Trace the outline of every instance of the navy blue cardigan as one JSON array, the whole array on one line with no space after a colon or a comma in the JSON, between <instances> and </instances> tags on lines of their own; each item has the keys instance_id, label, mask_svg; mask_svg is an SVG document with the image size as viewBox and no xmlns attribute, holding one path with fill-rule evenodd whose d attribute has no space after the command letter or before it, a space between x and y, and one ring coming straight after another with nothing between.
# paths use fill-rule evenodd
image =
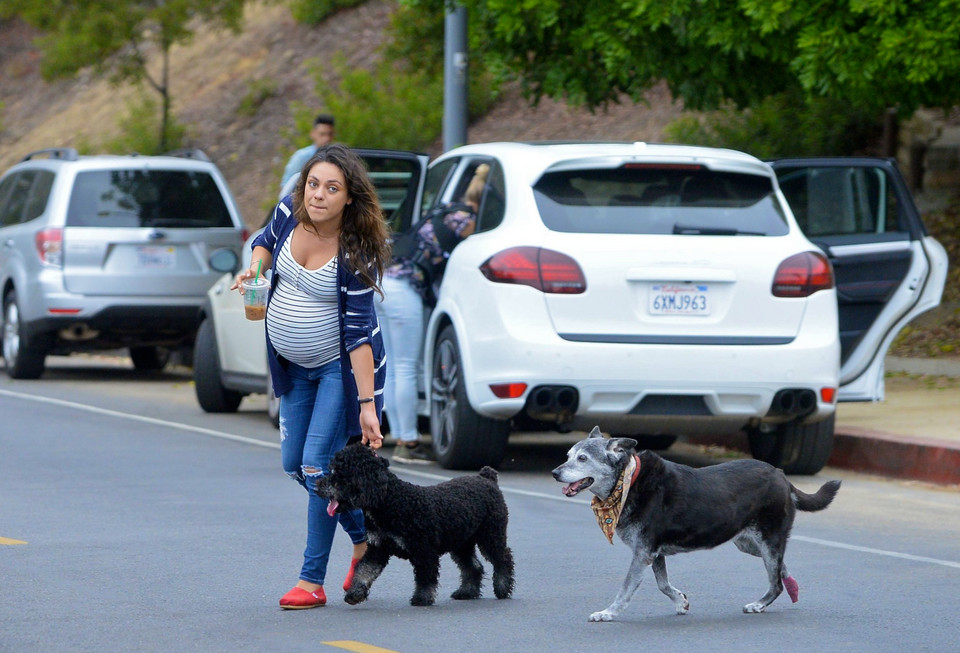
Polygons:
<instances>
[{"instance_id":1,"label":"navy blue cardigan","mask_svg":"<svg viewBox=\"0 0 960 653\"><path fill-rule=\"evenodd\" d=\"M370 344L373 352L374 366L374 394L377 417L382 421L383 391L386 375L386 356L381 332L374 305L374 290L366 285L349 267L349 256L341 251L339 255L337 279L340 288L338 298L340 334L340 361L345 400L345 411L347 435L352 438L361 435L357 386L353 374L349 353L363 344ZM292 198L287 196L277 204L272 220L252 244L251 249L260 246L269 250L273 256L271 286L268 302L279 279L277 268L277 248L285 242L297 223L293 215ZM286 393L292 386L286 367L287 363L274 351L268 333L266 339L269 367L275 394L279 397Z\"/></svg>"}]
</instances>

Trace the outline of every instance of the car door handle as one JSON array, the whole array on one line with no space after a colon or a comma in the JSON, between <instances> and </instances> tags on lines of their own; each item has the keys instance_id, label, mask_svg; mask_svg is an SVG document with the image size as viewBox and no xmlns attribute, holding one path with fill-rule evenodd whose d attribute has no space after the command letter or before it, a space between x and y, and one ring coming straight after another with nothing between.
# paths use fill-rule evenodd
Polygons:
<instances>
[{"instance_id":1,"label":"car door handle","mask_svg":"<svg viewBox=\"0 0 960 653\"><path fill-rule=\"evenodd\" d=\"M4 249L5 248L9 248L11 249L15 247L14 242L11 238L3 242Z\"/></svg>"}]
</instances>

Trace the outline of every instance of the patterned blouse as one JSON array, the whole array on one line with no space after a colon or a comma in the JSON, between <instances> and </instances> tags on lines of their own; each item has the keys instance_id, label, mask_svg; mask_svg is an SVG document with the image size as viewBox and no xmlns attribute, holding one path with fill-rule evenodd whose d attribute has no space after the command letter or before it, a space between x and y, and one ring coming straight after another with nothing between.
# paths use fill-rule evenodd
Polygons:
<instances>
[{"instance_id":1,"label":"patterned blouse","mask_svg":"<svg viewBox=\"0 0 960 653\"><path fill-rule=\"evenodd\" d=\"M436 266L442 265L449 257L450 253L444 250L441 246L434 231L434 227L431 221L427 220L420 227L417 234L417 246L419 253ZM410 258L398 258L384 271L384 276L397 279L408 279L416 291L424 297L428 294L427 283L421 270ZM443 222L461 240L465 237L462 232L466 231L471 232L476 220L476 215L472 212L465 210L457 210L444 215Z\"/></svg>"}]
</instances>

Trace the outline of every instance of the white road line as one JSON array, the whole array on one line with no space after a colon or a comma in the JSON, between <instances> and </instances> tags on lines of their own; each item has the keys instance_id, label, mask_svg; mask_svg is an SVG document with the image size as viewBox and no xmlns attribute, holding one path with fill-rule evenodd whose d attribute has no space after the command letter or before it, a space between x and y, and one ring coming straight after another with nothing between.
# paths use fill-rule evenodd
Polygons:
<instances>
[{"instance_id":1,"label":"white road line","mask_svg":"<svg viewBox=\"0 0 960 653\"><path fill-rule=\"evenodd\" d=\"M78 410L183 430L221 439L273 449L280 449L279 443L260 440L205 428L101 408L64 400L4 390L0 389L0 396L5 396L61 406ZM792 541L800 541L828 547L960 569L960 562L944 560L820 539L795 534L790 536ZM501 486L501 490L506 494L558 501L570 504L579 504L588 505L587 501L567 498L562 496ZM403 474L440 482L450 479L452 477L395 466L396 471Z\"/></svg>"},{"instance_id":2,"label":"white road line","mask_svg":"<svg viewBox=\"0 0 960 653\"><path fill-rule=\"evenodd\" d=\"M853 545L799 535L792 535L790 541L802 541L829 547L854 551L889 557L933 564L960 569L960 562L955 562L920 556Z\"/></svg>"},{"instance_id":3,"label":"white road line","mask_svg":"<svg viewBox=\"0 0 960 653\"><path fill-rule=\"evenodd\" d=\"M6 396L61 406L98 414L127 419L135 421L184 430L222 439L275 449L280 449L280 444L185 424L179 423L101 408L64 400L21 393L0 389L0 396Z\"/></svg>"}]
</instances>

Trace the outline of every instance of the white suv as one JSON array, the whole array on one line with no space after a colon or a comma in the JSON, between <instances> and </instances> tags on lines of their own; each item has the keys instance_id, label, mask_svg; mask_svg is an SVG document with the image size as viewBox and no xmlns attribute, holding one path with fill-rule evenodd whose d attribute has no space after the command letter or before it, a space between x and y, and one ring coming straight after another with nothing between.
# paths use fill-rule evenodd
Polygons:
<instances>
[{"instance_id":1,"label":"white suv","mask_svg":"<svg viewBox=\"0 0 960 653\"><path fill-rule=\"evenodd\" d=\"M488 143L448 151L431 164L422 190L421 212L461 197L478 164L491 165L475 233L456 247L448 262L424 341L424 406L439 463L453 469L500 463L512 430L601 429L638 438L643 446L662 449L678 436L748 432L753 454L792 473L817 473L831 452L836 401L881 400L883 392L883 356L899 329L919 313L938 305L946 276L946 253L926 232L902 178L892 161L877 159L832 159L765 162L737 151L669 145L586 143L558 144Z\"/></svg>"},{"instance_id":2,"label":"white suv","mask_svg":"<svg viewBox=\"0 0 960 653\"><path fill-rule=\"evenodd\" d=\"M165 364L171 348L192 345L198 324L197 311L208 288L220 275L207 264L212 251L227 249L239 254L245 231L230 189L217 167L196 149L161 156L81 156L73 149L52 149L31 153L0 177L0 299L2 303L2 351L7 374L16 379L38 378L43 372L47 355L97 349L128 348L136 369L159 369Z\"/></svg>"}]
</instances>

